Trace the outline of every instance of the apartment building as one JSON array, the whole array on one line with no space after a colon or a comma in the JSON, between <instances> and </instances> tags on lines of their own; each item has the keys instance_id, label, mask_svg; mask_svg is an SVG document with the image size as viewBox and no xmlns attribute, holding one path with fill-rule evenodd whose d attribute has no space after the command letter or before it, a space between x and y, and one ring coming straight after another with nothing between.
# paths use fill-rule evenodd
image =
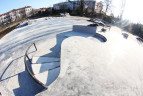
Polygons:
<instances>
[{"instance_id":1,"label":"apartment building","mask_svg":"<svg viewBox=\"0 0 143 96\"><path fill-rule=\"evenodd\" d=\"M7 17L6 19L7 15L6 16L7 13L0 15L0 24L3 24L6 20L7 22Z\"/></svg>"},{"instance_id":2,"label":"apartment building","mask_svg":"<svg viewBox=\"0 0 143 96\"><path fill-rule=\"evenodd\" d=\"M75 10L80 6L80 1L71 1L67 2L64 2L52 5L54 6L52 7L56 10L65 9L69 9L74 11ZM87 8L87 7L91 8L92 11L95 11L96 3L96 1L84 1L84 7Z\"/></svg>"},{"instance_id":3,"label":"apartment building","mask_svg":"<svg viewBox=\"0 0 143 96\"><path fill-rule=\"evenodd\" d=\"M0 16L0 25L12 22L18 19L26 17L29 17L32 11L32 7L31 6L27 6L22 8L16 9L14 9L8 12L1 15Z\"/></svg>"}]
</instances>

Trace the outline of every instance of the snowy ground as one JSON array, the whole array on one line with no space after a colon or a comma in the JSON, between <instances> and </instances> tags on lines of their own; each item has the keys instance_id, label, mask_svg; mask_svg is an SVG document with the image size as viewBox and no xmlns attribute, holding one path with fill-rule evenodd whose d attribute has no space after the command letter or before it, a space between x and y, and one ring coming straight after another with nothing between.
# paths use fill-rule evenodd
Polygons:
<instances>
[{"instance_id":1,"label":"snowy ground","mask_svg":"<svg viewBox=\"0 0 143 96\"><path fill-rule=\"evenodd\" d=\"M25 68L24 62L24 58L23 57L27 48L34 42L36 42L37 47L42 46L44 47L46 45L51 44L53 43L49 41L55 38L57 34L64 33L62 32L67 32L72 30L72 26L75 25L79 24L82 25L86 25L90 23L85 20L88 18L72 17L67 17L69 18L63 17L50 17L46 19L44 18L39 19L35 20L29 21L29 25L20 27L14 30L5 36L0 40L0 80L1 78L0 87L0 92L5 96L14 96L12 95L21 96L31 96L36 94L40 92L42 89L38 84L33 81L27 72ZM55 41L56 43L56 38ZM39 49L42 47L38 48Z\"/></svg>"},{"instance_id":2,"label":"snowy ground","mask_svg":"<svg viewBox=\"0 0 143 96\"><path fill-rule=\"evenodd\" d=\"M142 62L143 55L142 46L137 43L134 36L130 35L127 39L122 36L120 31L116 32L117 28L116 29L114 26L112 30L105 33L99 33L103 35L107 38L107 42L98 42L97 38L90 37L76 36L70 37L64 40L62 44L61 53L61 69L60 74L57 80L50 85L48 91L44 91L41 93L46 94L46 93L51 95L49 96L104 96L142 96L143 94L143 60Z\"/></svg>"},{"instance_id":3,"label":"snowy ground","mask_svg":"<svg viewBox=\"0 0 143 96\"><path fill-rule=\"evenodd\" d=\"M75 25L87 25L92 23L87 21L88 20L87 18L77 17L50 17L46 19L44 18L29 21L27 25L19 27L8 34L0 40L0 80L1 78L0 85L0 92L5 96L14 96L12 95L21 96L33 96L37 94L40 96L47 96L48 92L47 90L43 92L43 88L36 83L29 75L25 68L24 62L24 58L23 57L27 48L34 42L36 42L36 44L42 55L46 52L41 50L45 50L50 46L52 46L57 42L56 39L59 35L72 30L72 26ZM111 67L114 68L111 72L117 72L116 74L120 77L118 73L120 72L119 68L124 70L121 70L128 76L134 79L130 80L126 82L131 82L127 84L132 84L132 80L136 80L134 85L133 83L133 85L132 89L136 94L131 95L134 96L142 96L143 94L141 90L143 86L142 80L143 76L142 71L143 71L141 63L143 63L140 58L142 57L142 46L135 38L135 36L130 35L130 38L127 40L123 38L121 34L122 30L118 28L114 27L112 27L110 31L106 33L100 32L99 33L104 35L108 37L107 41L108 46L112 46L112 49L105 50L110 52L113 51L113 53L111 54L119 54L121 50L130 50L129 49L134 52L129 53L136 56L136 61L132 62L132 65L130 65L131 60L127 60L129 61L127 65L120 65L119 64L117 68L116 69L115 66ZM109 94L109 93L113 93L112 90L107 90L107 94L101 94L103 90L99 89L97 93L95 94L98 96L113 96L113 94ZM115 63L117 62L111 60L112 64L108 63L108 67ZM122 94L120 95L116 92L116 96L127 96L126 94ZM127 43L128 44L130 48L128 48L128 47L124 49L122 46L126 45L127 47ZM119 60L113 55L111 55L111 59L115 59ZM113 83L109 81L107 85L109 85L109 87L112 87L110 83ZM51 94L54 94L53 93L55 89L51 90ZM100 70L98 71L102 71L102 67L106 67L102 65ZM104 88L105 92L108 86L105 86ZM128 53L124 52L125 56L129 54ZM97 86L97 88L103 88L101 86ZM112 41L114 40L117 42L110 42L111 40ZM134 74L132 75L128 75L129 73ZM119 82L112 82L117 84ZM106 72L107 71L103 71L102 73ZM74 96L78 95L80 94L74 94L76 95ZM62 38L59 39L62 41ZM108 48L106 44L105 49L106 47ZM127 68L126 70L123 67ZM94 38L90 38L91 40ZM119 69L116 71L118 67ZM109 80L111 79L109 76ZM121 84L125 83L125 82L121 83ZM90 94L88 95L92 95L94 94ZM130 71L125 72L128 70ZM103 87L104 85L101 84ZM108 43L109 40L110 43ZM85 40L84 38L83 41ZM89 47L84 47L87 48ZM137 52L135 51L138 50ZM93 53L95 56L94 52ZM113 88L108 88L111 89ZM121 90L116 90L119 91Z\"/></svg>"}]
</instances>

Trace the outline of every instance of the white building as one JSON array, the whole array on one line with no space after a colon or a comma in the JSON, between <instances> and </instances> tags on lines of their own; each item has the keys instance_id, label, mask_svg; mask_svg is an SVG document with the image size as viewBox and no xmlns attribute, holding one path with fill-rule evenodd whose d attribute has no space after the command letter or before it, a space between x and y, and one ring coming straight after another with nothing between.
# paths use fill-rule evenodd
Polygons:
<instances>
[{"instance_id":1,"label":"white building","mask_svg":"<svg viewBox=\"0 0 143 96\"><path fill-rule=\"evenodd\" d=\"M1 15L0 16L0 24L3 24L15 21L15 20L25 17L29 17L31 13L32 9L32 7L31 6L27 6L22 8L16 9L14 9L8 12Z\"/></svg>"},{"instance_id":2,"label":"white building","mask_svg":"<svg viewBox=\"0 0 143 96\"><path fill-rule=\"evenodd\" d=\"M9 12L10 18L11 16L11 21L15 21L16 19L16 14L15 10L13 10Z\"/></svg>"},{"instance_id":3,"label":"white building","mask_svg":"<svg viewBox=\"0 0 143 96\"><path fill-rule=\"evenodd\" d=\"M2 14L1 16L0 14L0 24L1 24L5 23L6 19L6 14Z\"/></svg>"},{"instance_id":4,"label":"white building","mask_svg":"<svg viewBox=\"0 0 143 96\"><path fill-rule=\"evenodd\" d=\"M52 5L54 6L52 7L56 10L65 9L76 10L80 5L80 1L72 1L68 2L64 2ZM94 11L96 6L96 1L84 1L84 7L86 8L87 7L91 8L92 11Z\"/></svg>"},{"instance_id":5,"label":"white building","mask_svg":"<svg viewBox=\"0 0 143 96\"><path fill-rule=\"evenodd\" d=\"M32 7L31 6L27 6L23 9L25 9L25 13L27 17L30 16L32 9Z\"/></svg>"}]
</instances>

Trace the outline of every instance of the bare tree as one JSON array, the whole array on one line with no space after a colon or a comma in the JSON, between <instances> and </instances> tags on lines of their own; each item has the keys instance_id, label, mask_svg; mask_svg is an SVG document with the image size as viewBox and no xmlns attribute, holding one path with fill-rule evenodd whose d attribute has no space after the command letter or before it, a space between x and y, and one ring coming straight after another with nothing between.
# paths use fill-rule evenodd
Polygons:
<instances>
[{"instance_id":1,"label":"bare tree","mask_svg":"<svg viewBox=\"0 0 143 96\"><path fill-rule=\"evenodd\" d=\"M119 18L121 20L123 15L126 3L126 0L122 0L121 5L120 13Z\"/></svg>"},{"instance_id":2,"label":"bare tree","mask_svg":"<svg viewBox=\"0 0 143 96\"><path fill-rule=\"evenodd\" d=\"M111 7L112 0L104 0L105 6L105 12L106 14Z\"/></svg>"},{"instance_id":3,"label":"bare tree","mask_svg":"<svg viewBox=\"0 0 143 96\"><path fill-rule=\"evenodd\" d=\"M75 0L80 2L79 3L77 2L72 2L69 0L67 1L73 4L73 11L75 11L75 5L79 5L80 16L81 15L83 15L85 3L84 0Z\"/></svg>"},{"instance_id":4,"label":"bare tree","mask_svg":"<svg viewBox=\"0 0 143 96\"><path fill-rule=\"evenodd\" d=\"M66 11L68 6L67 6L65 2L64 1L61 7L60 5L60 9L62 9L65 14Z\"/></svg>"},{"instance_id":5,"label":"bare tree","mask_svg":"<svg viewBox=\"0 0 143 96\"><path fill-rule=\"evenodd\" d=\"M81 12L81 15L83 15L84 9L84 4L85 6L84 1L85 0L80 0L80 6L81 10L80 8Z\"/></svg>"}]
</instances>

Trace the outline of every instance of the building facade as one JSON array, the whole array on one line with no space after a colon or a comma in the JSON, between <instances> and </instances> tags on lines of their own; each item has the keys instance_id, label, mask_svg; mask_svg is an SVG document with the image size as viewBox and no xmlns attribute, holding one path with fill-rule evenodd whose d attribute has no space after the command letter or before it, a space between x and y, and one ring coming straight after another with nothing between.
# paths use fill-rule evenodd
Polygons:
<instances>
[{"instance_id":1,"label":"building facade","mask_svg":"<svg viewBox=\"0 0 143 96\"><path fill-rule=\"evenodd\" d=\"M52 7L56 10L65 9L65 10L69 9L73 11L77 9L80 5L81 2L79 1L70 1L68 2L64 2L52 5L54 6ZM87 7L91 8L92 11L95 11L96 3L96 1L84 1L84 8L88 8Z\"/></svg>"},{"instance_id":2,"label":"building facade","mask_svg":"<svg viewBox=\"0 0 143 96\"><path fill-rule=\"evenodd\" d=\"M14 9L8 12L1 15L0 16L0 25L1 25L12 22L16 20L21 18L28 17L30 16L32 11L32 7L31 6L27 6L22 8L16 9Z\"/></svg>"},{"instance_id":3,"label":"building facade","mask_svg":"<svg viewBox=\"0 0 143 96\"><path fill-rule=\"evenodd\" d=\"M96 7L95 12L98 13L102 13L103 7L103 3L102 2L98 2L96 5Z\"/></svg>"}]
</instances>

